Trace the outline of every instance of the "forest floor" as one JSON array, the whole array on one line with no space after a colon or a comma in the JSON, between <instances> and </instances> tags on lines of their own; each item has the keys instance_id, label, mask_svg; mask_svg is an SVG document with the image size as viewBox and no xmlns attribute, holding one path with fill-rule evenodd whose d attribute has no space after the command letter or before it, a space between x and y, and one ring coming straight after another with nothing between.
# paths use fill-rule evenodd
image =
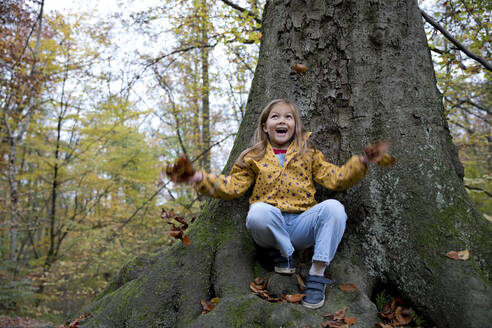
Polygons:
<instances>
[{"instance_id":1,"label":"forest floor","mask_svg":"<svg viewBox=\"0 0 492 328\"><path fill-rule=\"evenodd\" d=\"M8 317L2 315L0 318L0 328L61 328L65 325L60 325L58 326L52 323L43 321L37 319L26 317Z\"/></svg>"}]
</instances>

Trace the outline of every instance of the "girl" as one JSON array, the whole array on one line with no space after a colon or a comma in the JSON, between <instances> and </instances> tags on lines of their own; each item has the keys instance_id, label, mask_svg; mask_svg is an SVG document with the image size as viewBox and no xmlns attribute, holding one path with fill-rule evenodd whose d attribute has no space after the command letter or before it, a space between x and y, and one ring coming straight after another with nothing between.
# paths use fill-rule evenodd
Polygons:
<instances>
[{"instance_id":1,"label":"girl","mask_svg":"<svg viewBox=\"0 0 492 328\"><path fill-rule=\"evenodd\" d=\"M309 142L310 133L305 131L297 107L287 100L279 99L271 102L264 108L259 118L253 144L240 155L228 176L223 175L215 176L199 170L184 182L195 183L197 190L202 194L223 199L230 199L241 196L254 184L253 191L249 200L250 207L246 220L246 226L256 243L263 247L274 249L276 253L274 257L275 272L289 274L296 272L292 255L295 249L301 250L314 245L313 263L306 280L306 295L303 301L305 307L315 309L324 305L326 284L334 282L324 277L324 270L333 258L345 229L347 217L343 205L336 200L330 199L317 204L315 200L315 181L330 190L344 190L361 180L367 172L368 161L377 162L388 149L388 143L377 144L370 153L351 157L344 166L339 167L326 161L322 153L311 146Z\"/></svg>"}]
</instances>

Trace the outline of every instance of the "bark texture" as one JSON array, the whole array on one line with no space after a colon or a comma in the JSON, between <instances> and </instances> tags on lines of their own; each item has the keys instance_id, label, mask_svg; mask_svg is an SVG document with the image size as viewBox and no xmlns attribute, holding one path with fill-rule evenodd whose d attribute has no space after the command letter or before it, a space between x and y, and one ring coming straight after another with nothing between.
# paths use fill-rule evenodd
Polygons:
<instances>
[{"instance_id":1,"label":"bark texture","mask_svg":"<svg viewBox=\"0 0 492 328\"><path fill-rule=\"evenodd\" d=\"M344 202L349 218L347 229L335 259L329 269L338 284L355 283L360 291L351 294L330 288L325 306L317 311L308 310L299 305L268 303L249 293L248 285L251 280L267 273L259 263L260 254L244 228L244 220L247 210L247 196L235 201L211 201L190 231L192 244L188 247L178 244L132 261L121 271L120 275L89 309L94 315L83 325L87 327L285 327L320 326L322 315L347 306L349 315L357 318L356 327L374 327L377 309L369 299L380 285L393 288L440 327L487 327L492 320L492 290L491 286L492 256L492 226L473 207L462 184L463 171L449 133L434 75L419 9L415 0L322 1L318 0L272 0L267 3L264 13L262 45L246 113L225 171L229 170L233 162L251 139L259 113L271 99L289 98L300 106L303 119L317 144L329 160L340 165L369 142L385 138L391 140L398 163L390 169L372 167L366 179L348 191L335 194L323 191L318 194L319 199L334 197ZM469 249L472 257L467 261L453 261L444 256L449 250ZM200 300L221 297L215 310L206 315L201 315ZM297 63L308 65L307 73L299 74L289 68Z\"/></svg>"}]
</instances>

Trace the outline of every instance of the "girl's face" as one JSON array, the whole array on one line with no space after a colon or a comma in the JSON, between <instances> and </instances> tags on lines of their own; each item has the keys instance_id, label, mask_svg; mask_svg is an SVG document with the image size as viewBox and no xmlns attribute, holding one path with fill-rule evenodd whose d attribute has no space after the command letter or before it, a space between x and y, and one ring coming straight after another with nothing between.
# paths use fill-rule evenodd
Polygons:
<instances>
[{"instance_id":1,"label":"girl's face","mask_svg":"<svg viewBox=\"0 0 492 328\"><path fill-rule=\"evenodd\" d=\"M296 126L293 112L290 106L285 103L277 103L272 108L265 123L262 125L263 130L269 137L270 142L273 148L280 149L287 149L292 140L293 134L294 136Z\"/></svg>"}]
</instances>

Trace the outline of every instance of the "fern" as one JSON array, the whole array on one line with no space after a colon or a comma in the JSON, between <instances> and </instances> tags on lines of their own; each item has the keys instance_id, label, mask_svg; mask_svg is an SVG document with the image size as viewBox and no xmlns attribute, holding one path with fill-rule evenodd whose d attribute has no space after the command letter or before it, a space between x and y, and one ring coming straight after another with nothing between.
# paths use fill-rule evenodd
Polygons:
<instances>
[{"instance_id":1,"label":"fern","mask_svg":"<svg viewBox=\"0 0 492 328\"><path fill-rule=\"evenodd\" d=\"M387 290L381 290L376 296L376 305L379 312L382 312L384 305L390 303L391 299L390 295L385 291Z\"/></svg>"},{"instance_id":2,"label":"fern","mask_svg":"<svg viewBox=\"0 0 492 328\"><path fill-rule=\"evenodd\" d=\"M421 328L426 322L423 318L423 317L415 313L416 312L412 309L410 309L410 314L412 318L412 319L415 323L417 325L416 328Z\"/></svg>"}]
</instances>

